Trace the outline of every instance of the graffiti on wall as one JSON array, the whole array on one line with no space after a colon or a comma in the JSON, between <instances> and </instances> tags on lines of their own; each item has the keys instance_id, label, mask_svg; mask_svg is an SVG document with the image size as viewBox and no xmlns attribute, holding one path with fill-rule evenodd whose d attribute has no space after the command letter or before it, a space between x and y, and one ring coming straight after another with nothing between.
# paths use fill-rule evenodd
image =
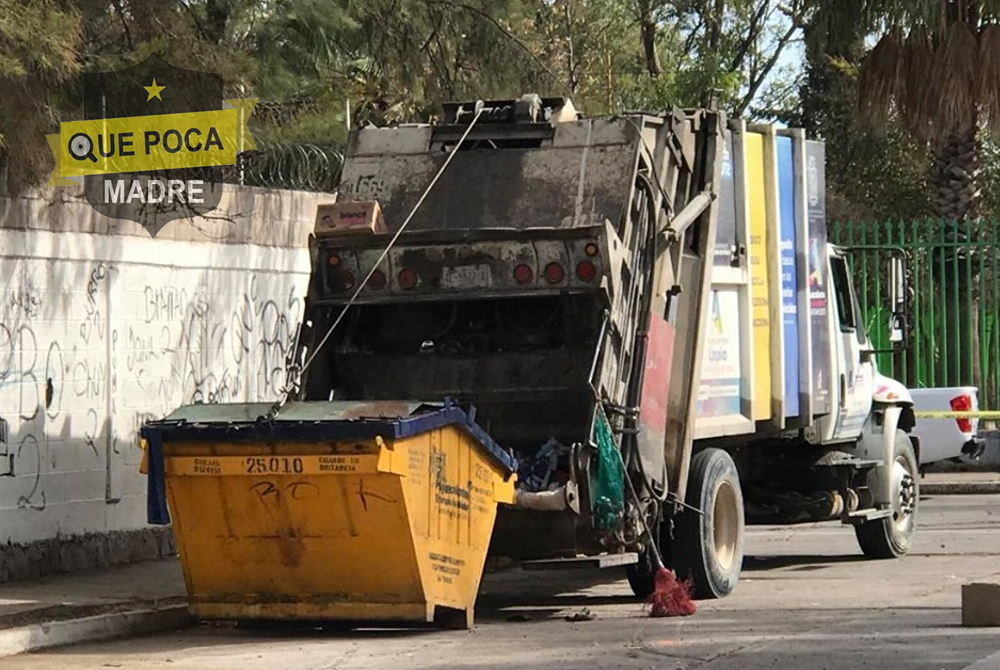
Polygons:
<instances>
[{"instance_id":1,"label":"graffiti on wall","mask_svg":"<svg viewBox=\"0 0 1000 670\"><path fill-rule=\"evenodd\" d=\"M121 499L122 477L139 477L134 466L138 461L137 430L148 420L161 417L181 404L269 400L279 395L294 333L302 313L303 276L287 273L151 268L134 265L34 259L4 260L15 267L0 290L0 416L9 428L0 432L0 508L45 511L56 492L49 488L79 472L104 470L104 490L81 494L113 504Z\"/></svg>"}]
</instances>

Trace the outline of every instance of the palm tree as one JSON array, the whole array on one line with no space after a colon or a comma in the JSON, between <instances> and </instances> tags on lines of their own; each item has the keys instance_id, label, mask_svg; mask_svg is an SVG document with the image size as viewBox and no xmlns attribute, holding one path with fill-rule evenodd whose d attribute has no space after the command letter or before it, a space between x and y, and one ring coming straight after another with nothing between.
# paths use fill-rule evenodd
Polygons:
<instances>
[{"instance_id":1,"label":"palm tree","mask_svg":"<svg viewBox=\"0 0 1000 670\"><path fill-rule=\"evenodd\" d=\"M1000 0L814 0L817 20L833 28L853 24L881 36L861 65L858 84L858 106L862 118L877 122L892 119L929 150L928 182L933 191L933 211L927 214L941 218L946 227L945 240L955 239L960 230L975 229L980 207L980 135L983 130L1000 131ZM974 294L969 280L977 275L971 254L954 246L936 248L933 265L937 294L959 297L948 306L947 320L958 326L949 328L945 351L958 356L950 367L952 374L937 383L969 383L975 380L956 378L954 370L965 376L975 368L976 333ZM921 290L932 290L936 287L917 287Z\"/></svg>"},{"instance_id":2,"label":"palm tree","mask_svg":"<svg viewBox=\"0 0 1000 670\"><path fill-rule=\"evenodd\" d=\"M935 190L935 215L952 222L976 218L981 197L977 182L979 171L979 134L982 129L1000 130L1000 0L814 0L814 24L832 32L856 29L860 24L866 32L881 35L861 66L858 93L859 110L865 120L877 122L891 119L899 123L917 140L931 149L935 158L929 169L930 182Z\"/></svg>"},{"instance_id":3,"label":"palm tree","mask_svg":"<svg viewBox=\"0 0 1000 670\"><path fill-rule=\"evenodd\" d=\"M876 119L891 112L914 137L932 148L934 159L928 175L936 197L936 214L947 221L962 221L976 218L979 213L979 134L983 126L995 131L1000 128L1000 3L993 0L940 0L904 3L882 0L868 4L885 6L886 30L864 65L860 82L860 102L863 110ZM912 5L908 10L896 9L900 5Z\"/></svg>"}]
</instances>

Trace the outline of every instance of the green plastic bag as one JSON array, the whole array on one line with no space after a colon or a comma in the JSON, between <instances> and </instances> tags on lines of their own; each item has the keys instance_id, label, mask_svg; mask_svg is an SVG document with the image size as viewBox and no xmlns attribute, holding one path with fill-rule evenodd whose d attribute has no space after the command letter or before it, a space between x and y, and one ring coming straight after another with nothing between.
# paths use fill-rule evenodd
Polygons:
<instances>
[{"instance_id":1,"label":"green plastic bag","mask_svg":"<svg viewBox=\"0 0 1000 670\"><path fill-rule=\"evenodd\" d=\"M608 420L602 408L599 406L596 413L593 433L598 452L597 464L591 473L592 509L595 519L595 527L602 530L610 530L618 527L624 508L624 475L621 458Z\"/></svg>"}]
</instances>

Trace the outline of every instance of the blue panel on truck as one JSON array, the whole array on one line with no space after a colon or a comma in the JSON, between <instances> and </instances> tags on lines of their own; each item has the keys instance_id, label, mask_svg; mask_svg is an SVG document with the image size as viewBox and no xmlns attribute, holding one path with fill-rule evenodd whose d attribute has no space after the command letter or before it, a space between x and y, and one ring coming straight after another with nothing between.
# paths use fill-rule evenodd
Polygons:
<instances>
[{"instance_id":1,"label":"blue panel on truck","mask_svg":"<svg viewBox=\"0 0 1000 670\"><path fill-rule=\"evenodd\" d=\"M791 137L782 136L777 138L778 192L782 299L782 326L784 333L784 413L786 417L797 417L800 411L799 392L799 323L797 307L796 239L794 149Z\"/></svg>"},{"instance_id":2,"label":"blue panel on truck","mask_svg":"<svg viewBox=\"0 0 1000 670\"><path fill-rule=\"evenodd\" d=\"M825 146L820 142L806 141L806 174L809 241L808 268L813 357L813 410L815 414L826 414L831 411L829 374L831 359L831 344L827 327L827 303L826 292L827 278L825 190Z\"/></svg>"},{"instance_id":3,"label":"blue panel on truck","mask_svg":"<svg viewBox=\"0 0 1000 670\"><path fill-rule=\"evenodd\" d=\"M737 204L735 183L733 134L728 129L725 134L717 219L717 230L713 265L717 267L733 267L735 258L738 265L738 257L734 252L737 246Z\"/></svg>"}]
</instances>

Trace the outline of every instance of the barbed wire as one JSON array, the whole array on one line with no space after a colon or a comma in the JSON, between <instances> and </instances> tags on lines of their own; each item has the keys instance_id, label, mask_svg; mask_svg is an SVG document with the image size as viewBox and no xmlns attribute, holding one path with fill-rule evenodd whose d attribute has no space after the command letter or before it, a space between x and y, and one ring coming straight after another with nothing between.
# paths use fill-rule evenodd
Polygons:
<instances>
[{"instance_id":1,"label":"barbed wire","mask_svg":"<svg viewBox=\"0 0 1000 670\"><path fill-rule=\"evenodd\" d=\"M236 164L223 168L223 182L251 186L322 192L333 192L338 184L343 166L344 156L339 147L302 143L265 146L257 150L239 154Z\"/></svg>"}]
</instances>

